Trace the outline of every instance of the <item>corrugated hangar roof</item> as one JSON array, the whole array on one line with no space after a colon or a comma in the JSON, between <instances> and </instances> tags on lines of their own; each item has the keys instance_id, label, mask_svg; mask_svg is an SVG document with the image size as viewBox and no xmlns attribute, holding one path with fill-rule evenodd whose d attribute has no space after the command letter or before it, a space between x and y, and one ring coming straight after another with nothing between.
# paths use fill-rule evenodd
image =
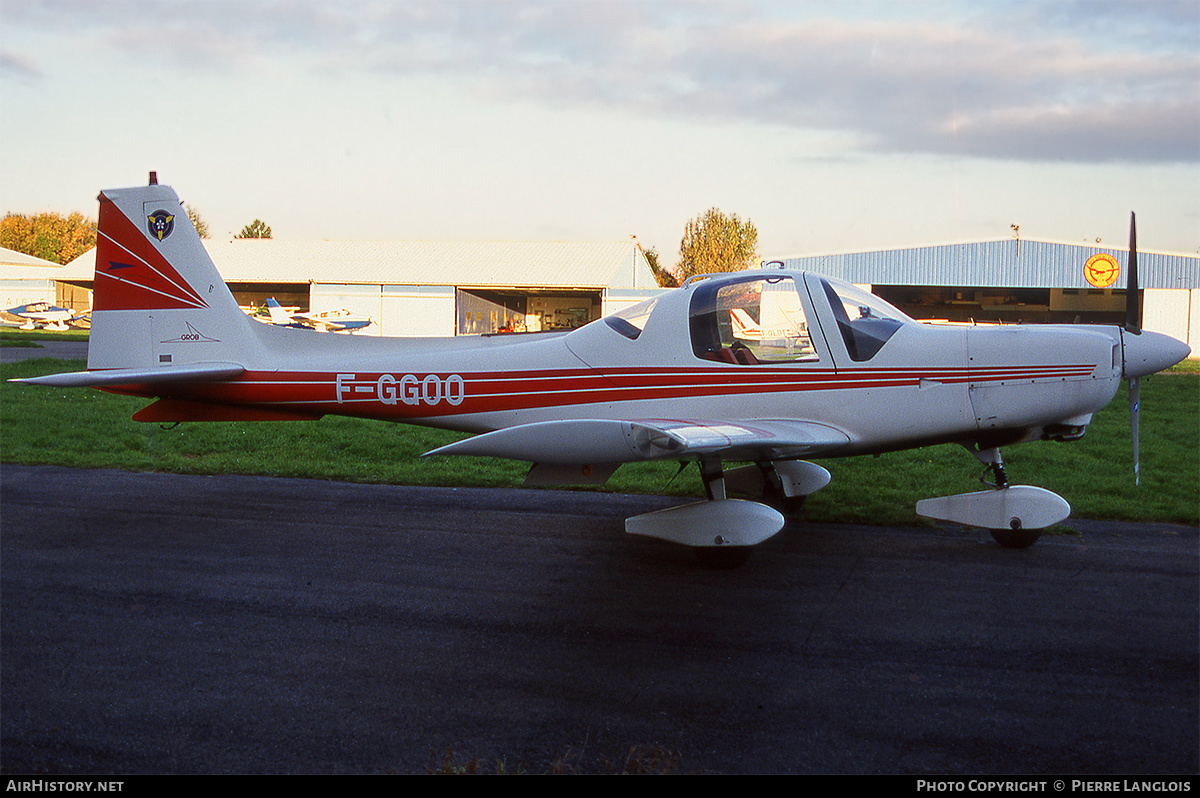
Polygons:
<instances>
[{"instance_id":1,"label":"corrugated hangar roof","mask_svg":"<svg viewBox=\"0 0 1200 798\"><path fill-rule=\"evenodd\" d=\"M59 264L6 248L0 248L0 279L55 279L63 267Z\"/></svg>"},{"instance_id":2,"label":"corrugated hangar roof","mask_svg":"<svg viewBox=\"0 0 1200 798\"><path fill-rule=\"evenodd\" d=\"M888 285L949 285L983 287L1023 287L1090 288L1085 273L1085 263L1098 252L1112 255L1120 266L1121 274L1111 287L1124 288L1128 249L1010 238L996 241L969 242L882 250L782 258L787 267L815 271L856 283ZM1200 256L1143 251L1138 249L1139 282L1143 288L1200 288Z\"/></svg>"},{"instance_id":3,"label":"corrugated hangar roof","mask_svg":"<svg viewBox=\"0 0 1200 798\"><path fill-rule=\"evenodd\" d=\"M635 241L592 242L353 241L349 240L287 241L272 239L238 239L221 241L207 240L203 243L226 282L440 285L491 287L507 286L657 288L652 272ZM94 271L94 249L66 266L61 279L90 280Z\"/></svg>"}]
</instances>

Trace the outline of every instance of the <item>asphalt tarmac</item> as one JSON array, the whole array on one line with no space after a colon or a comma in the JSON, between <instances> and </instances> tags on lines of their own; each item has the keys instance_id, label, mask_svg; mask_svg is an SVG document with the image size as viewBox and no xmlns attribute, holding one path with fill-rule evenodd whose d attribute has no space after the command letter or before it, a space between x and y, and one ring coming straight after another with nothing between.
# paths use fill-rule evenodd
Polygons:
<instances>
[{"instance_id":1,"label":"asphalt tarmac","mask_svg":"<svg viewBox=\"0 0 1200 798\"><path fill-rule=\"evenodd\" d=\"M792 523L735 571L707 570L685 549L623 533L623 517L678 501L574 492L370 486L271 478L182 476L4 465L0 469L0 769L5 773L423 773L446 767L529 772L616 772L631 768L680 773L1195 774L1200 768L1200 547L1196 528L1082 523L1083 535L1050 537L1024 552L1002 549L984 532L954 528L905 529Z\"/></svg>"},{"instance_id":2,"label":"asphalt tarmac","mask_svg":"<svg viewBox=\"0 0 1200 798\"><path fill-rule=\"evenodd\" d=\"M88 354L88 341L79 341L38 340L29 342L30 346L10 346L0 347L0 362L14 362L26 359L39 358L86 359Z\"/></svg>"}]
</instances>

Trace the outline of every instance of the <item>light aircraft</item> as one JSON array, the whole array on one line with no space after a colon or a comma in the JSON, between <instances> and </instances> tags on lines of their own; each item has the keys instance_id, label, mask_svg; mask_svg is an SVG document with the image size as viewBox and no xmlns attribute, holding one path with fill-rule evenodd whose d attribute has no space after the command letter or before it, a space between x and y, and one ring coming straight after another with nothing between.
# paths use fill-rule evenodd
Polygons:
<instances>
[{"instance_id":1,"label":"light aircraft","mask_svg":"<svg viewBox=\"0 0 1200 798\"><path fill-rule=\"evenodd\" d=\"M283 307L278 302L274 297L269 297L266 303L269 321L269 323L279 326L302 328L309 327L293 319L293 314ZM251 315L256 316L261 314L261 310L252 310Z\"/></svg>"},{"instance_id":2,"label":"light aircraft","mask_svg":"<svg viewBox=\"0 0 1200 798\"><path fill-rule=\"evenodd\" d=\"M356 316L349 310L343 309L304 314L297 313L291 314L279 304L275 298L271 297L266 301L272 324L290 327L305 327L322 331L351 332L361 330L372 324L372 318Z\"/></svg>"},{"instance_id":3,"label":"light aircraft","mask_svg":"<svg viewBox=\"0 0 1200 798\"><path fill-rule=\"evenodd\" d=\"M59 331L68 329L68 323L76 317L76 313L68 308L52 306L45 300L15 307L2 311L1 315L12 318L21 322L21 329L31 330L36 328L39 323L47 329Z\"/></svg>"},{"instance_id":4,"label":"light aircraft","mask_svg":"<svg viewBox=\"0 0 1200 798\"><path fill-rule=\"evenodd\" d=\"M1129 378L1136 430L1138 378L1167 368L1188 355L1188 346L1165 335L1140 331L1140 310L1132 300L1126 327L1081 325L939 326L920 324L874 295L817 274L767 268L685 281L681 287L567 333L410 339L352 338L261 324L242 313L180 208L175 191L152 180L151 185L101 192L92 324L87 371L22 380L40 385L93 387L156 399L133 418L153 422L316 419L325 413L406 422L476 433L426 455L489 456L529 461L528 485L602 484L623 463L648 460L698 461L708 500L628 518L626 531L679 543L732 562L785 526L782 511L830 482L830 472L806 459L870 454L954 441L969 449L994 479L989 490L918 502L921 515L989 529L1002 545L1024 547L1071 512L1066 500L1041 488L1008 484L999 448L1029 440L1075 440ZM771 334L738 339L735 309ZM1129 294L1136 297L1136 246L1131 239ZM179 222L164 234L155 221L169 215Z\"/></svg>"}]
</instances>

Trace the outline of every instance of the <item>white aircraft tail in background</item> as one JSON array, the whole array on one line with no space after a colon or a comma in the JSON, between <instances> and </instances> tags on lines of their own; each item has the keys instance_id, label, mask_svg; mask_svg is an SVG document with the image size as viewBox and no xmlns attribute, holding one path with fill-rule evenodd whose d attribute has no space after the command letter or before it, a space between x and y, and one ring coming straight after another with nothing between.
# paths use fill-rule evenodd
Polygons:
<instances>
[{"instance_id":1,"label":"white aircraft tail in background","mask_svg":"<svg viewBox=\"0 0 1200 798\"><path fill-rule=\"evenodd\" d=\"M273 296L266 301L270 323L281 326L303 326L292 320L292 314L282 307Z\"/></svg>"},{"instance_id":2,"label":"white aircraft tail in background","mask_svg":"<svg viewBox=\"0 0 1200 798\"><path fill-rule=\"evenodd\" d=\"M308 313L290 313L273 297L266 300L271 323L279 326L300 327L332 332L354 332L364 329L373 323L371 318L357 315L345 309Z\"/></svg>"}]
</instances>

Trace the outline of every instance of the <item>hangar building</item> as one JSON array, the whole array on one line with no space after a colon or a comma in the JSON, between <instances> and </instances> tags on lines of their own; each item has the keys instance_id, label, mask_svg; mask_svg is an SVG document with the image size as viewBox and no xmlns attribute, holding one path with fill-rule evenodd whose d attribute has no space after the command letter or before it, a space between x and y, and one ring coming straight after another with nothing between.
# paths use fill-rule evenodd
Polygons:
<instances>
[{"instance_id":1,"label":"hangar building","mask_svg":"<svg viewBox=\"0 0 1200 798\"><path fill-rule=\"evenodd\" d=\"M308 313L343 309L371 317L374 322L364 333L393 336L446 336L516 330L530 331L574 328L660 291L637 240L612 242L466 242L444 241L287 241L271 239L204 240L204 245L241 306L261 306L272 296L282 305ZM62 269L60 299L83 308L94 277L95 253L92 249Z\"/></svg>"},{"instance_id":2,"label":"hangar building","mask_svg":"<svg viewBox=\"0 0 1200 798\"><path fill-rule=\"evenodd\" d=\"M785 267L815 271L865 286L915 318L984 323L1123 323L1128 249L1012 238L1001 240L782 258ZM1143 327L1187 342L1194 352L1200 352L1200 256L1138 250L1138 280L1144 291Z\"/></svg>"},{"instance_id":3,"label":"hangar building","mask_svg":"<svg viewBox=\"0 0 1200 798\"><path fill-rule=\"evenodd\" d=\"M56 303L56 282L63 270L61 265L9 249L0 248L0 310L38 302Z\"/></svg>"}]
</instances>

